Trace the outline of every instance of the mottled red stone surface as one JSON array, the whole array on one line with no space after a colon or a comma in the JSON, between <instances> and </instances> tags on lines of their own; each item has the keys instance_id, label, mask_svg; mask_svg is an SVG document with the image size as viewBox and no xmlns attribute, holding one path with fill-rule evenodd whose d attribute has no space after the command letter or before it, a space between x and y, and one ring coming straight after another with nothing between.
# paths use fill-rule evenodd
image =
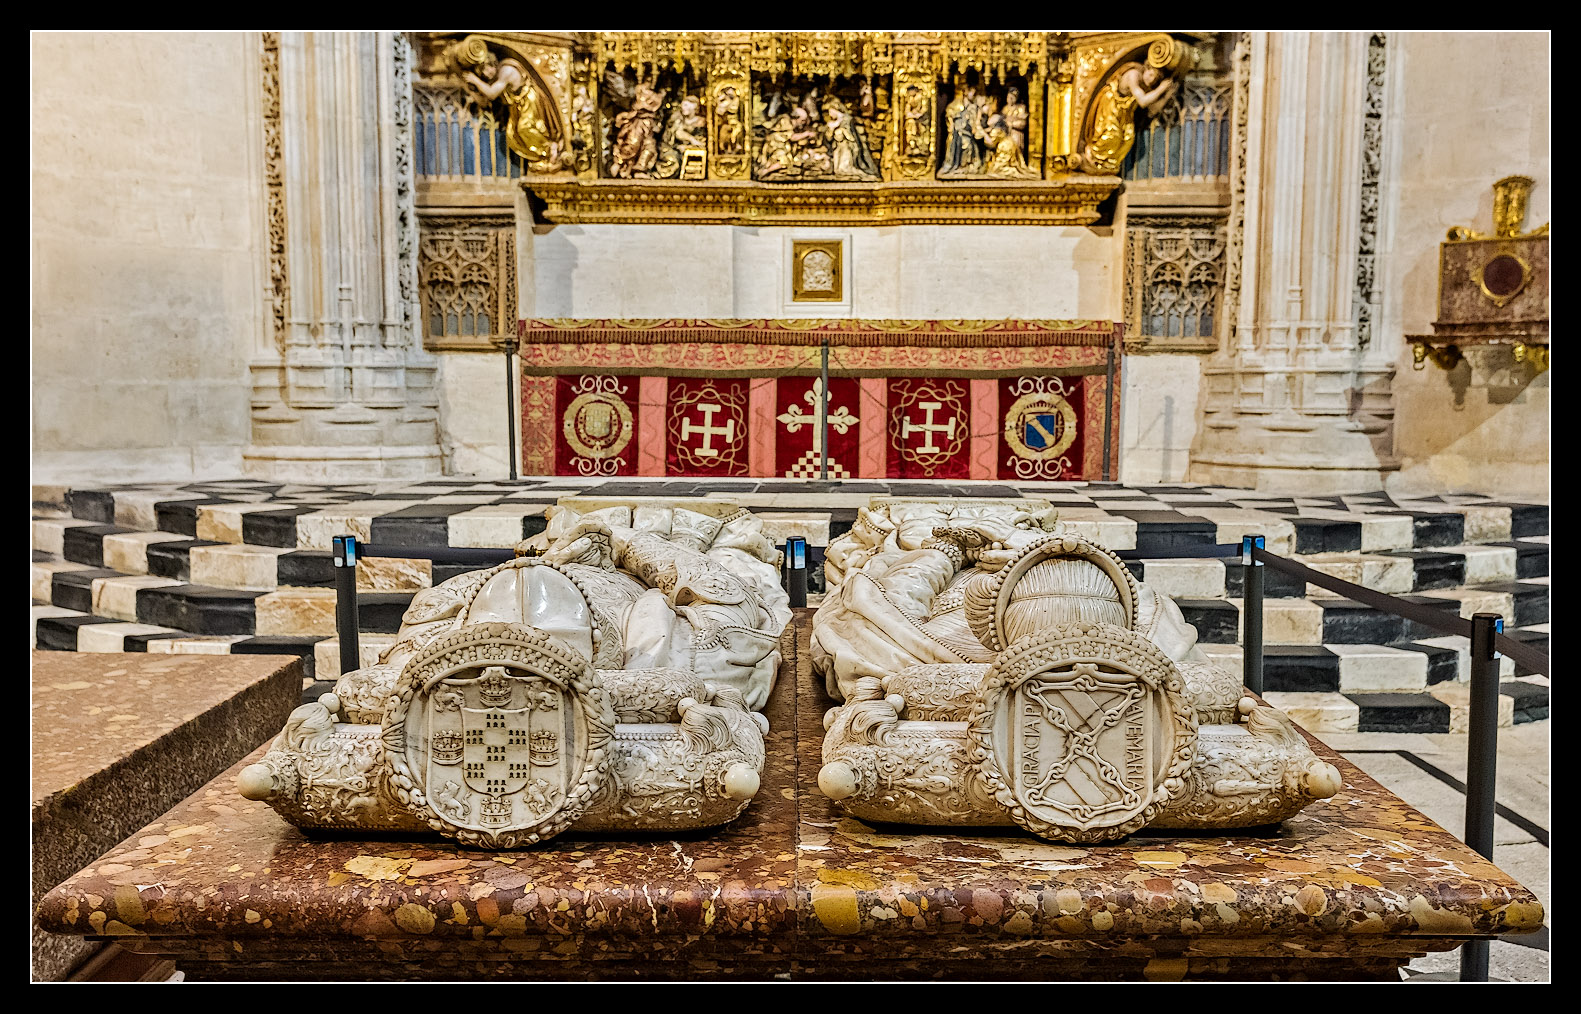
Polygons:
<instances>
[{"instance_id":1,"label":"mottled red stone surface","mask_svg":"<svg viewBox=\"0 0 1581 1014\"><path fill-rule=\"evenodd\" d=\"M230 656L34 651L31 657L31 705L32 883L35 899L209 781L259 744L271 739L301 696L302 668L295 656L241 655ZM87 952L69 940L35 934L34 976L57 979Z\"/></svg>"},{"instance_id":2,"label":"mottled red stone surface","mask_svg":"<svg viewBox=\"0 0 1581 1014\"><path fill-rule=\"evenodd\" d=\"M798 636L769 705L769 758L759 794L742 818L722 830L681 836L561 837L537 849L511 853L468 851L447 842L310 836L233 791L234 768L46 897L40 911L44 926L61 932L113 936L132 949L175 955L191 977L606 978L1059 978L1387 978L1411 956L1452 947L1467 937L1536 929L1543 913L1533 895L1343 760L1314 744L1346 777L1342 792L1266 833L1139 835L1107 847L1077 848L1046 843L1018 830L938 833L918 827L876 827L841 815L815 788L827 699L806 662L807 611L798 611Z\"/></svg>"}]
</instances>

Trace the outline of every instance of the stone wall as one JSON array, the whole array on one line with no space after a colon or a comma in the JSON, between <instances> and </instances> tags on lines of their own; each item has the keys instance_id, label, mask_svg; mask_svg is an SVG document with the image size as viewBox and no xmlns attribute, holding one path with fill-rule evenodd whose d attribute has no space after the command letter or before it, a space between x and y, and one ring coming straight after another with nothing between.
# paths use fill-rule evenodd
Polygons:
<instances>
[{"instance_id":1,"label":"stone wall","mask_svg":"<svg viewBox=\"0 0 1581 1014\"><path fill-rule=\"evenodd\" d=\"M558 225L540 235L519 232L522 314L534 317L635 317L1078 318L1119 319L1120 237L1105 230L1056 227L982 226L906 226L833 229L663 225ZM503 475L506 466L503 368L494 354L440 352L442 442L448 471ZM791 239L844 238L848 304L790 302Z\"/></svg>"},{"instance_id":2,"label":"stone wall","mask_svg":"<svg viewBox=\"0 0 1581 1014\"><path fill-rule=\"evenodd\" d=\"M265 320L259 254L262 237L256 34L114 33L31 36L32 321L33 474L35 482L120 481L240 475L242 449L249 439L248 354Z\"/></svg>"},{"instance_id":3,"label":"stone wall","mask_svg":"<svg viewBox=\"0 0 1581 1014\"><path fill-rule=\"evenodd\" d=\"M1546 498L1548 490L1550 374L1531 375L1511 360L1508 350L1475 351L1449 374L1431 365L1415 372L1403 334L1430 333L1436 310L1439 246L1449 226L1464 225L1486 233L1492 229L1492 182L1517 172L1535 178L1525 228L1549 222L1553 180L1550 163L1550 35L1534 33L1401 33L1390 56L1400 62L1386 128L1395 163L1384 172L1383 323L1375 339L1392 343L1399 356L1394 383L1396 453L1402 468L1389 487L1403 491L1467 490Z\"/></svg>"}]
</instances>

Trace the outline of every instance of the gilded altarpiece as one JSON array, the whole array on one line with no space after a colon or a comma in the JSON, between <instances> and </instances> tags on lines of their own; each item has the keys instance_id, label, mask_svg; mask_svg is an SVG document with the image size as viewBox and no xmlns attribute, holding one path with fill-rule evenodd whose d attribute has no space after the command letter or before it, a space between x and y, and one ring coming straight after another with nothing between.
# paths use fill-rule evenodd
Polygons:
<instances>
[{"instance_id":1,"label":"gilded altarpiece","mask_svg":"<svg viewBox=\"0 0 1581 1014\"><path fill-rule=\"evenodd\" d=\"M978 223L1087 225L1105 217L1100 207L1120 186L1120 166L1141 128L1198 62L1198 51L1211 37L1198 33L1026 32L423 33L419 38L422 87L458 87L494 119L492 164L513 163L508 174L533 194L535 213L542 222Z\"/></svg>"}]
</instances>

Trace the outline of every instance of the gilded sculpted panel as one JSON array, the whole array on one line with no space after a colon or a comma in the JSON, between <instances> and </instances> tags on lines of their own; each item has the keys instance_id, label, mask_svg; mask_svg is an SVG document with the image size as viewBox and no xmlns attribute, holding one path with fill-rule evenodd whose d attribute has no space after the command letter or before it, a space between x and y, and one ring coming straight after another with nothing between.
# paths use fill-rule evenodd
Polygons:
<instances>
[{"instance_id":1,"label":"gilded sculpted panel","mask_svg":"<svg viewBox=\"0 0 1581 1014\"><path fill-rule=\"evenodd\" d=\"M761 183L768 192L807 194L826 187L928 184L907 199L854 195L825 208L792 197L805 218L843 217L859 225L897 221L1092 224L1099 205L1119 186L1118 173L1143 121L1168 102L1208 36L1198 33L920 32L694 33L608 32L555 35L524 33L435 33L425 36L424 78L441 77L462 88L501 123L504 144L526 164L525 185L544 205L540 216L552 222L665 221L718 222L782 218L776 205L750 196L759 188L721 189L708 183ZM1015 186L1054 198L1052 213L1028 213L1027 200L985 200L981 189L952 189L969 183ZM903 205L912 198L959 207L955 213L899 218L882 205ZM648 192L659 180L696 184L696 192ZM609 180L632 186L590 186Z\"/></svg>"}]
</instances>

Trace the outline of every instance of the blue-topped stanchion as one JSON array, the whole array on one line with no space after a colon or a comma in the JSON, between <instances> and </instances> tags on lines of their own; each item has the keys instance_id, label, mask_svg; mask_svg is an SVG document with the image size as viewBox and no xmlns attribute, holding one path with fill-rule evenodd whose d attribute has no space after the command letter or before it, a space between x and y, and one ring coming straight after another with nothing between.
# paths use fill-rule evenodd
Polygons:
<instances>
[{"instance_id":1,"label":"blue-topped stanchion","mask_svg":"<svg viewBox=\"0 0 1581 1014\"><path fill-rule=\"evenodd\" d=\"M1265 536L1243 536L1242 548L1243 592L1242 623L1243 627L1243 683L1250 692L1261 695L1263 691L1264 656L1263 651L1263 597L1265 570L1262 562L1253 558L1253 549L1265 549Z\"/></svg>"},{"instance_id":2,"label":"blue-topped stanchion","mask_svg":"<svg viewBox=\"0 0 1581 1014\"><path fill-rule=\"evenodd\" d=\"M791 608L799 608L807 606L807 577L808 559L806 539L799 537L789 537L786 541L785 553L786 563L786 588L789 595Z\"/></svg>"},{"instance_id":3,"label":"blue-topped stanchion","mask_svg":"<svg viewBox=\"0 0 1581 1014\"><path fill-rule=\"evenodd\" d=\"M1467 845L1491 862L1494 855L1494 831L1499 690L1499 655L1495 648L1495 636L1503 631L1503 619L1495 613L1475 613L1471 619L1470 668L1470 696L1466 787L1465 840ZM1461 951L1461 981L1487 982L1489 973L1489 940L1481 939L1466 942Z\"/></svg>"},{"instance_id":4,"label":"blue-topped stanchion","mask_svg":"<svg viewBox=\"0 0 1581 1014\"><path fill-rule=\"evenodd\" d=\"M360 667L360 653L358 639L359 622L356 592L356 573L358 544L355 536L346 535L332 537L332 554L336 592L336 617L341 673L350 672Z\"/></svg>"}]
</instances>

